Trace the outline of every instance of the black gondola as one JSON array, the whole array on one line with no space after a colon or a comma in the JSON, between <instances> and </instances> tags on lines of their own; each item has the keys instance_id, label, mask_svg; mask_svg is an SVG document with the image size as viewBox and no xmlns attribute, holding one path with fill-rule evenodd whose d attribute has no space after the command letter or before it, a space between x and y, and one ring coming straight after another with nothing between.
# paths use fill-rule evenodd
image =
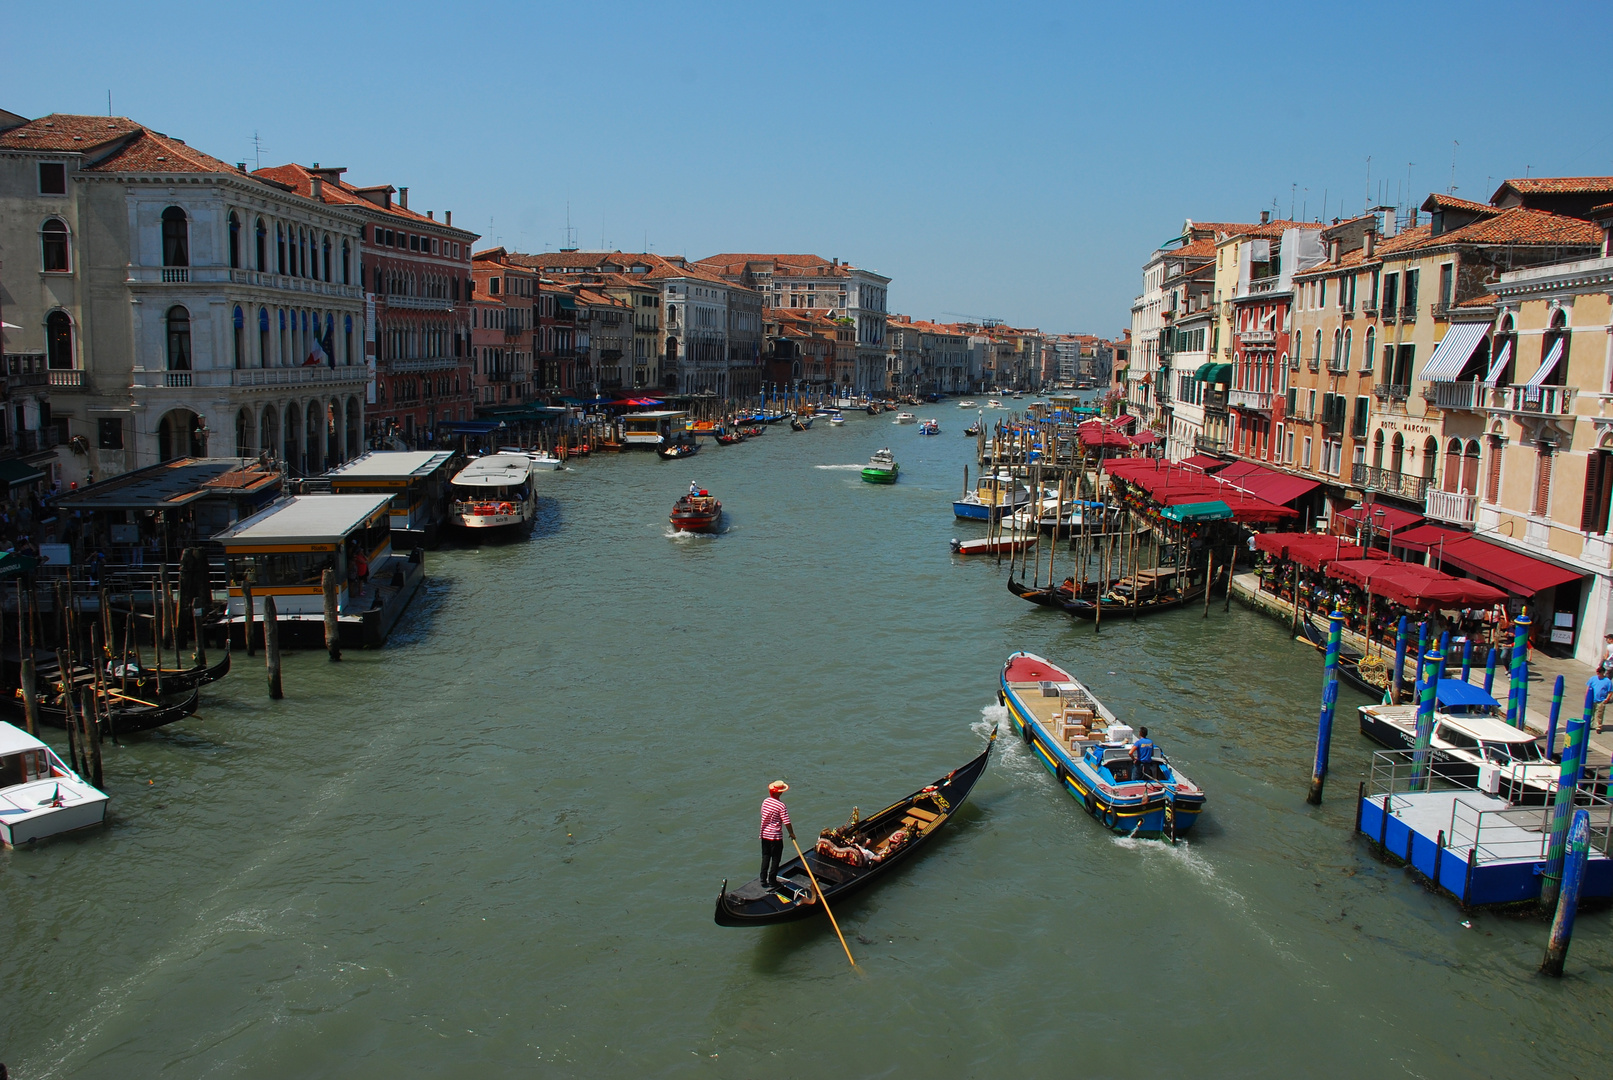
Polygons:
<instances>
[{"instance_id":1,"label":"black gondola","mask_svg":"<svg viewBox=\"0 0 1613 1080\"><path fill-rule=\"evenodd\" d=\"M108 735L121 735L152 730L188 717L196 711L199 702L200 690L192 690L184 699L170 703L148 702L131 697L110 706L110 716L102 719ZM57 728L66 728L66 710L61 704L50 704L42 701L37 704L39 721ZM16 704L20 711L20 699Z\"/></svg>"},{"instance_id":2,"label":"black gondola","mask_svg":"<svg viewBox=\"0 0 1613 1080\"><path fill-rule=\"evenodd\" d=\"M1387 665L1381 684L1370 680L1360 672L1361 653L1341 645L1337 666L1338 676L1343 682L1362 693L1375 699L1384 698L1388 685ZM1324 654L1327 647L1328 632L1316 626L1309 616L1302 616L1300 620L1302 637ZM1404 672L1417 670L1415 655L1409 654L1401 679L1401 701L1415 701L1417 689L1415 676L1408 678Z\"/></svg>"},{"instance_id":3,"label":"black gondola","mask_svg":"<svg viewBox=\"0 0 1613 1080\"><path fill-rule=\"evenodd\" d=\"M698 452L698 444L692 441L678 441L658 448L657 453L663 460L673 460L691 456Z\"/></svg>"},{"instance_id":4,"label":"black gondola","mask_svg":"<svg viewBox=\"0 0 1613 1080\"><path fill-rule=\"evenodd\" d=\"M887 853L875 861L858 865L822 854L815 847L804 854L826 901L832 901L863 887L903 862L924 846L961 807L985 768L998 731L994 728L987 748L972 761L870 817L856 820L839 830L824 830L855 843L847 848L874 851L887 846ZM800 856L783 862L778 871L780 890L764 890L759 877L731 892L725 881L716 902L715 922L724 926L754 926L798 920L816 914L822 907ZM908 838L888 847L899 834Z\"/></svg>"},{"instance_id":5,"label":"black gondola","mask_svg":"<svg viewBox=\"0 0 1613 1080\"><path fill-rule=\"evenodd\" d=\"M226 652L220 661L210 666L195 666L187 668L162 668L160 692L165 695L184 693L223 678L231 669L231 653ZM141 699L156 696L159 691L155 669L132 666L126 683L115 664L109 666L105 681L108 687ZM37 681L42 692L57 693L60 680L58 666L48 661L39 667ZM74 685L81 688L93 679L92 671L83 665L74 665L72 679Z\"/></svg>"},{"instance_id":6,"label":"black gondola","mask_svg":"<svg viewBox=\"0 0 1613 1080\"><path fill-rule=\"evenodd\" d=\"M1034 587L1010 577L1007 583L1008 590L1023 599L1042 606L1063 610L1072 602L1083 599L1089 601L1095 598L1099 590L1097 580L1085 583L1079 590L1075 589L1073 579L1067 579L1057 587L1046 586Z\"/></svg>"}]
</instances>

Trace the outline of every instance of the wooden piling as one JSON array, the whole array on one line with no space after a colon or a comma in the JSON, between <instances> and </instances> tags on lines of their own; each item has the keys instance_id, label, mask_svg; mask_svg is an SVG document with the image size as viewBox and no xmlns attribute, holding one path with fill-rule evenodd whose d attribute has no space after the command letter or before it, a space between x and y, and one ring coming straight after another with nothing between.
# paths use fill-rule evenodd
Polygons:
<instances>
[{"instance_id":1,"label":"wooden piling","mask_svg":"<svg viewBox=\"0 0 1613 1080\"><path fill-rule=\"evenodd\" d=\"M264 642L269 695L272 700L279 700L283 698L283 688L277 612L273 595L265 597L263 614Z\"/></svg>"},{"instance_id":2,"label":"wooden piling","mask_svg":"<svg viewBox=\"0 0 1613 1080\"><path fill-rule=\"evenodd\" d=\"M197 666L205 669L207 665L207 657L204 636L204 608L201 600L195 600L192 610L195 644L194 659Z\"/></svg>"},{"instance_id":3,"label":"wooden piling","mask_svg":"<svg viewBox=\"0 0 1613 1080\"><path fill-rule=\"evenodd\" d=\"M37 678L35 659L30 651L24 653L20 666L20 677L26 728L29 734L38 737L39 727L38 721Z\"/></svg>"},{"instance_id":4,"label":"wooden piling","mask_svg":"<svg viewBox=\"0 0 1613 1080\"><path fill-rule=\"evenodd\" d=\"M98 714L97 696L93 685L86 685L81 694L80 724L84 735L91 773L90 778L92 785L99 789L104 787L103 765L100 744L100 726Z\"/></svg>"},{"instance_id":5,"label":"wooden piling","mask_svg":"<svg viewBox=\"0 0 1613 1080\"><path fill-rule=\"evenodd\" d=\"M1213 581L1214 561L1213 547L1206 547L1207 565L1204 609L1202 617L1207 619L1209 613Z\"/></svg>"},{"instance_id":6,"label":"wooden piling","mask_svg":"<svg viewBox=\"0 0 1613 1080\"><path fill-rule=\"evenodd\" d=\"M251 583L243 581L241 588L244 602L244 640L247 657L255 657L254 632L255 617Z\"/></svg>"},{"instance_id":7,"label":"wooden piling","mask_svg":"<svg viewBox=\"0 0 1613 1080\"><path fill-rule=\"evenodd\" d=\"M85 775L87 768L83 767L80 759L78 738L76 728L74 697L69 677L69 658L65 649L57 648L56 653L58 664L58 685L60 689L64 713L64 720L68 736L70 767L81 776Z\"/></svg>"},{"instance_id":8,"label":"wooden piling","mask_svg":"<svg viewBox=\"0 0 1613 1080\"><path fill-rule=\"evenodd\" d=\"M339 638L337 578L334 569L326 568L322 573L323 610L325 642L330 662L337 662L341 660L341 654Z\"/></svg>"}]
</instances>

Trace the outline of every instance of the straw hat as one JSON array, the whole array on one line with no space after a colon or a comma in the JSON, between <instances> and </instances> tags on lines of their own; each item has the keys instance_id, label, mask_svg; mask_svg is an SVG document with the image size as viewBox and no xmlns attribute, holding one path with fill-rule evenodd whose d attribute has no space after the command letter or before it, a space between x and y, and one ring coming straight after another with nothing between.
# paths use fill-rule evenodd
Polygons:
<instances>
[{"instance_id":1,"label":"straw hat","mask_svg":"<svg viewBox=\"0 0 1613 1080\"><path fill-rule=\"evenodd\" d=\"M789 785L781 780L771 782L768 786L769 792L773 794L781 794L789 790Z\"/></svg>"}]
</instances>

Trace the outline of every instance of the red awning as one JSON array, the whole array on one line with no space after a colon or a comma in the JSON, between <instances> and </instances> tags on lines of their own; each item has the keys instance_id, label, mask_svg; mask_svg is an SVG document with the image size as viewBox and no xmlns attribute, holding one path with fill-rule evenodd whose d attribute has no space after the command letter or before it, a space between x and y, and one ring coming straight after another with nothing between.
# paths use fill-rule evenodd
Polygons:
<instances>
[{"instance_id":1,"label":"red awning","mask_svg":"<svg viewBox=\"0 0 1613 1080\"><path fill-rule=\"evenodd\" d=\"M1584 572L1563 567L1481 539L1468 534L1455 542L1447 541L1442 548L1436 548L1434 560L1463 570L1514 595L1528 597L1585 576Z\"/></svg>"},{"instance_id":2,"label":"red awning","mask_svg":"<svg viewBox=\"0 0 1613 1080\"><path fill-rule=\"evenodd\" d=\"M1458 578L1424 566L1393 559L1378 561L1370 559L1332 562L1326 569L1326 574L1368 589L1376 595L1407 606L1430 610L1444 608L1484 607L1503 602L1507 598L1501 591L1476 580Z\"/></svg>"},{"instance_id":3,"label":"red awning","mask_svg":"<svg viewBox=\"0 0 1613 1080\"><path fill-rule=\"evenodd\" d=\"M1402 533L1396 533L1392 539L1393 546L1413 551L1421 552L1440 549L1442 544L1447 545L1472 535L1464 531L1454 530L1425 522Z\"/></svg>"},{"instance_id":4,"label":"red awning","mask_svg":"<svg viewBox=\"0 0 1613 1080\"><path fill-rule=\"evenodd\" d=\"M1181 460L1178 464L1187 467L1197 469L1205 473L1215 472L1227 466L1230 463L1222 459L1208 455L1194 455Z\"/></svg>"},{"instance_id":5,"label":"red awning","mask_svg":"<svg viewBox=\"0 0 1613 1080\"><path fill-rule=\"evenodd\" d=\"M1227 479L1266 500L1278 504L1288 505L1318 488L1320 484L1316 481L1283 473L1250 463L1237 475L1232 475L1234 466L1218 473L1218 478Z\"/></svg>"},{"instance_id":6,"label":"red awning","mask_svg":"<svg viewBox=\"0 0 1613 1080\"><path fill-rule=\"evenodd\" d=\"M1397 533L1423 522L1424 518L1413 512L1382 504L1371 506L1374 529L1383 532L1391 530ZM1334 518L1359 524L1367 514L1367 504L1363 503L1350 508L1336 512ZM1376 512L1380 510L1384 512L1380 517Z\"/></svg>"},{"instance_id":7,"label":"red awning","mask_svg":"<svg viewBox=\"0 0 1613 1080\"><path fill-rule=\"evenodd\" d=\"M1154 432L1146 431L1138 434L1127 436L1127 440L1133 445L1141 446L1154 444L1158 441L1158 437Z\"/></svg>"}]
</instances>

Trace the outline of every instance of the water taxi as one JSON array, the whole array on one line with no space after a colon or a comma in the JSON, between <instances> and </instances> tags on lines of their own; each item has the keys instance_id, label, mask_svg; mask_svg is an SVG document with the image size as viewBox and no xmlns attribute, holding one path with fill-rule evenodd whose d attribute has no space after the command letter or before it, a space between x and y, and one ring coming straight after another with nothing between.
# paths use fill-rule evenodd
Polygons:
<instances>
[{"instance_id":1,"label":"water taxi","mask_svg":"<svg viewBox=\"0 0 1613 1080\"><path fill-rule=\"evenodd\" d=\"M919 426L919 434L928 436L941 434L938 420L932 418L921 420Z\"/></svg>"},{"instance_id":2,"label":"water taxi","mask_svg":"<svg viewBox=\"0 0 1613 1080\"><path fill-rule=\"evenodd\" d=\"M1112 831L1126 835L1167 836L1174 839L1193 827L1205 803L1204 792L1177 771L1156 747L1151 762L1140 765L1131 758L1137 735L1130 726L1121 723L1084 685L1067 672L1034 653L1016 652L1009 657L1000 676L999 701L1007 707L1014 731L1030 745L1037 758L1086 811Z\"/></svg>"},{"instance_id":3,"label":"water taxi","mask_svg":"<svg viewBox=\"0 0 1613 1080\"><path fill-rule=\"evenodd\" d=\"M965 409L978 407L978 402L971 399L966 399L959 402L958 406Z\"/></svg>"},{"instance_id":4,"label":"water taxi","mask_svg":"<svg viewBox=\"0 0 1613 1080\"><path fill-rule=\"evenodd\" d=\"M433 544L446 519L446 496L453 453L446 451L369 451L327 472L332 492L339 494L385 494L390 496L389 518L395 544L400 547L408 546L404 542Z\"/></svg>"},{"instance_id":5,"label":"water taxi","mask_svg":"<svg viewBox=\"0 0 1613 1080\"><path fill-rule=\"evenodd\" d=\"M286 497L213 537L224 549L229 580L228 616L232 624L245 626L248 589L254 618L262 618L264 598L273 595L283 635L299 636L302 630L317 639L323 634L324 604L322 577L326 568L335 572L338 626L344 644L367 645L380 644L424 578L424 565L419 549L404 554L392 548L387 495L329 494Z\"/></svg>"},{"instance_id":6,"label":"water taxi","mask_svg":"<svg viewBox=\"0 0 1613 1080\"><path fill-rule=\"evenodd\" d=\"M861 477L863 481L876 484L890 484L897 481L900 466L895 462L891 449L885 448L875 452L866 466L861 470Z\"/></svg>"},{"instance_id":7,"label":"water taxi","mask_svg":"<svg viewBox=\"0 0 1613 1080\"><path fill-rule=\"evenodd\" d=\"M901 410L897 415L893 423L898 424L913 424L917 422L915 414Z\"/></svg>"},{"instance_id":8,"label":"water taxi","mask_svg":"<svg viewBox=\"0 0 1613 1080\"><path fill-rule=\"evenodd\" d=\"M1006 471L979 477L974 490L953 503L955 516L959 518L988 521L994 520L1005 513L1010 513L1032 500L1030 488Z\"/></svg>"},{"instance_id":9,"label":"water taxi","mask_svg":"<svg viewBox=\"0 0 1613 1080\"><path fill-rule=\"evenodd\" d=\"M109 796L84 780L60 761L47 744L8 723L0 722L0 844L9 847L104 823Z\"/></svg>"},{"instance_id":10,"label":"water taxi","mask_svg":"<svg viewBox=\"0 0 1613 1080\"><path fill-rule=\"evenodd\" d=\"M988 407L995 409L1002 409L1003 406L1000 400L994 399L988 399Z\"/></svg>"},{"instance_id":11,"label":"water taxi","mask_svg":"<svg viewBox=\"0 0 1613 1080\"><path fill-rule=\"evenodd\" d=\"M520 528L529 524L535 514L536 492L531 459L524 453L498 453L477 458L452 479L451 523L466 529Z\"/></svg>"},{"instance_id":12,"label":"water taxi","mask_svg":"<svg viewBox=\"0 0 1613 1080\"><path fill-rule=\"evenodd\" d=\"M559 457L547 451L540 449L527 449L519 447L499 447L499 453L520 454L527 456L534 472L551 471L558 471L563 467L563 463Z\"/></svg>"},{"instance_id":13,"label":"water taxi","mask_svg":"<svg viewBox=\"0 0 1613 1080\"><path fill-rule=\"evenodd\" d=\"M845 417L838 409L829 414L828 421L832 426L839 426L845 424Z\"/></svg>"},{"instance_id":14,"label":"water taxi","mask_svg":"<svg viewBox=\"0 0 1613 1080\"><path fill-rule=\"evenodd\" d=\"M1533 732L1507 724L1500 703L1482 688L1458 679L1441 679L1437 682L1430 765L1433 775L1521 805L1543 805L1555 795L1560 766L1548 759ZM1365 705L1358 709L1361 734L1392 750L1414 750L1416 741L1416 704L1386 705Z\"/></svg>"},{"instance_id":15,"label":"water taxi","mask_svg":"<svg viewBox=\"0 0 1613 1080\"><path fill-rule=\"evenodd\" d=\"M692 483L689 492L678 499L670 515L670 522L675 530L687 532L710 532L715 530L722 513L722 504L706 490Z\"/></svg>"}]
</instances>

